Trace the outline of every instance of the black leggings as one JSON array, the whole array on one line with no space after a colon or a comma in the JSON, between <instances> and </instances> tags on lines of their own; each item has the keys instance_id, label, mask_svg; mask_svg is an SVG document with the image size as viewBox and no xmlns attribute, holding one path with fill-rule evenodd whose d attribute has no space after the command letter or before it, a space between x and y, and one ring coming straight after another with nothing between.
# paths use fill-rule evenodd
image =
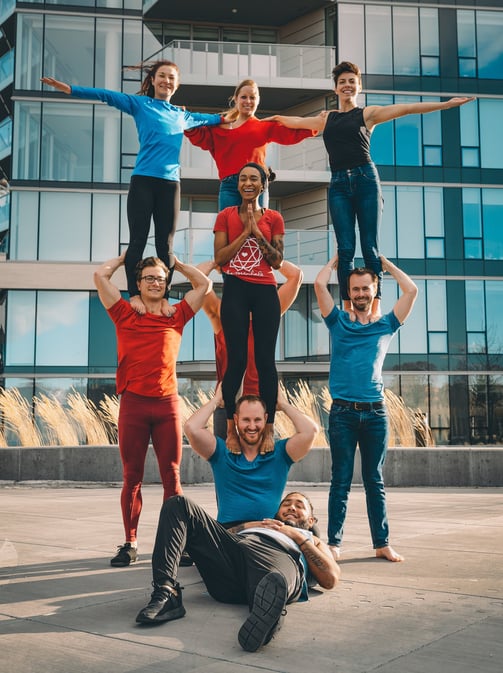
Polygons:
<instances>
[{"instance_id":1,"label":"black leggings","mask_svg":"<svg viewBox=\"0 0 503 673\"><path fill-rule=\"evenodd\" d=\"M180 182L139 175L134 175L131 179L127 202L127 212L129 227L130 239L125 259L125 267L129 296L139 295L136 278L136 265L142 259L148 238L152 217L154 222L155 245L157 256L165 263L170 271L174 265L173 241L180 209Z\"/></svg>"},{"instance_id":2,"label":"black leggings","mask_svg":"<svg viewBox=\"0 0 503 673\"><path fill-rule=\"evenodd\" d=\"M275 350L280 321L280 303L276 285L247 282L230 275L224 275L224 285L221 306L221 319L228 356L228 364L222 383L222 392L228 419L232 419L235 411L235 399L243 378L247 364L249 323L251 314L254 340L254 352L259 381L259 393L266 405L268 423L273 423L274 419L277 399L278 377L275 360Z\"/></svg>"}]
</instances>

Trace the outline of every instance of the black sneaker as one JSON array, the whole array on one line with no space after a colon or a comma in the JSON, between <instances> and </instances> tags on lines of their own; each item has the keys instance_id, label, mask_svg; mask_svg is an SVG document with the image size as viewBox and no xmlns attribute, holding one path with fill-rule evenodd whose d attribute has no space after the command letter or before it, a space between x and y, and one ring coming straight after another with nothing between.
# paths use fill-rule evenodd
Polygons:
<instances>
[{"instance_id":1,"label":"black sneaker","mask_svg":"<svg viewBox=\"0 0 503 673\"><path fill-rule=\"evenodd\" d=\"M177 583L172 587L162 587L154 585L154 590L151 595L151 599L148 605L139 612L136 618L136 622L146 624L160 623L181 618L187 613L182 602L182 593L180 585Z\"/></svg>"},{"instance_id":2,"label":"black sneaker","mask_svg":"<svg viewBox=\"0 0 503 673\"><path fill-rule=\"evenodd\" d=\"M124 567L128 566L133 563L135 563L138 559L137 549L128 542L123 545L118 547L117 554L112 558L110 562L111 566L116 567Z\"/></svg>"},{"instance_id":3,"label":"black sneaker","mask_svg":"<svg viewBox=\"0 0 503 673\"><path fill-rule=\"evenodd\" d=\"M284 576L276 572L270 572L262 578L256 587L252 609L248 618L241 627L238 636L238 641L243 649L250 652L254 652L260 647L268 643L281 626L284 617L287 598L287 584Z\"/></svg>"}]
</instances>

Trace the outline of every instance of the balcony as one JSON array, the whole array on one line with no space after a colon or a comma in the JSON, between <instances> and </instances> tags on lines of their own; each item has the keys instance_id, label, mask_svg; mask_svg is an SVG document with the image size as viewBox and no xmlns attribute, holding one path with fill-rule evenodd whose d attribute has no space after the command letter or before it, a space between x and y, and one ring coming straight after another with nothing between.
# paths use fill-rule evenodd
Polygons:
<instances>
[{"instance_id":1,"label":"balcony","mask_svg":"<svg viewBox=\"0 0 503 673\"><path fill-rule=\"evenodd\" d=\"M226 108L229 97L240 80L252 77L261 89L261 110L279 112L317 98L331 91L331 71L335 64L335 48L309 45L218 42L187 40L175 40L150 56L148 60L166 59L175 62L182 72L183 103L189 107L213 106Z\"/></svg>"}]
</instances>

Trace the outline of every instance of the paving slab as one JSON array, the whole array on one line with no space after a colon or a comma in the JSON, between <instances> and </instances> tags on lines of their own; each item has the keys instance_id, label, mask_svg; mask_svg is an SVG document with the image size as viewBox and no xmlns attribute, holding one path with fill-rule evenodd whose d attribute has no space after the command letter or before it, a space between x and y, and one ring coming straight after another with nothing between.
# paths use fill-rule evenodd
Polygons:
<instances>
[{"instance_id":1,"label":"paving slab","mask_svg":"<svg viewBox=\"0 0 503 673\"><path fill-rule=\"evenodd\" d=\"M245 653L236 641L237 631L247 615L247 606L218 604L208 595L195 567L179 569L187 617L148 629L135 624L136 613L149 601L151 577L150 558L163 491L159 485L146 486L139 532L140 561L127 569L111 569L109 560L122 540L118 485L40 483L0 486L0 673L102 673L109 670L127 673L233 673L334 671L344 673L500 673L503 656L503 489L388 488L388 504L393 544L407 559L397 565L375 558L370 544L363 489L355 487L351 494L344 541L341 581L335 591L314 590L308 602L289 606L284 627L268 646L255 653ZM305 492L313 502L322 533L326 531L328 485L290 484L291 488ZM212 485L186 486L185 492L214 515L216 508Z\"/></svg>"}]
</instances>

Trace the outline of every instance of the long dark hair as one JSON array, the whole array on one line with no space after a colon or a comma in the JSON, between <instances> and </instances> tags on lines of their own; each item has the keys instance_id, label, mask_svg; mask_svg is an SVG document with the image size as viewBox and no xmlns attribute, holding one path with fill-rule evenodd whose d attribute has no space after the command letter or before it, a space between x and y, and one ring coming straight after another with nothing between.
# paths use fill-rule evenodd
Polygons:
<instances>
[{"instance_id":1,"label":"long dark hair","mask_svg":"<svg viewBox=\"0 0 503 673\"><path fill-rule=\"evenodd\" d=\"M145 73L145 76L142 82L140 90L136 93L140 95L145 95L154 98L155 96L154 87L152 81L158 69L163 66L168 66L175 69L178 75L178 81L180 81L180 72L179 68L175 63L168 60L159 60L151 63L145 63L135 66L130 66L125 69L130 70L139 70Z\"/></svg>"}]
</instances>

